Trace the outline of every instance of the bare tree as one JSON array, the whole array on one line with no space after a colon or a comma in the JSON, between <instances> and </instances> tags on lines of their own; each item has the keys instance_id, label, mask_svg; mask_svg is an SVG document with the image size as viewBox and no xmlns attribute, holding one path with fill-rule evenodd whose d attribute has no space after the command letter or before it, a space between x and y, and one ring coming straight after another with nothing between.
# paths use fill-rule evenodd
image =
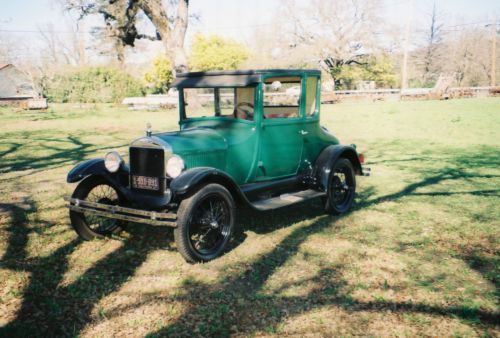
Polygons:
<instances>
[{"instance_id":1,"label":"bare tree","mask_svg":"<svg viewBox=\"0 0 500 338\"><path fill-rule=\"evenodd\" d=\"M430 24L426 36L426 44L425 53L423 57L423 82L428 83L431 81L435 81L442 69L442 62L441 57L443 34L443 24L441 20L441 16L437 11L436 2L434 2L431 14L430 15Z\"/></svg>"},{"instance_id":2,"label":"bare tree","mask_svg":"<svg viewBox=\"0 0 500 338\"><path fill-rule=\"evenodd\" d=\"M67 27L62 38L60 34L54 28L51 23L43 25L38 25L38 34L42 52L44 56L45 63L51 64L57 66L63 64L81 64L85 63L85 52L83 44L83 37L78 30L71 27Z\"/></svg>"},{"instance_id":3,"label":"bare tree","mask_svg":"<svg viewBox=\"0 0 500 338\"><path fill-rule=\"evenodd\" d=\"M488 31L482 28L471 28L465 27L457 31L454 37L450 37L443 41L445 45L445 56L441 61L444 72L455 74L456 82L458 86L469 86L488 85L488 75L491 69L490 56L490 52L488 43L489 36Z\"/></svg>"},{"instance_id":4,"label":"bare tree","mask_svg":"<svg viewBox=\"0 0 500 338\"><path fill-rule=\"evenodd\" d=\"M168 6L164 6L162 0L65 0L66 9L79 12L80 18L90 15L97 14L103 17L106 27L104 35L114 40L119 61L123 61L124 54L123 50L125 46L134 46L135 41L139 39L162 40L167 56L171 61L176 72L182 72L188 69L186 55L184 49L184 42L189 16L188 9L190 0L168 0ZM137 27L138 16L140 12L144 13L156 29L156 34L150 35L139 33Z\"/></svg>"},{"instance_id":5,"label":"bare tree","mask_svg":"<svg viewBox=\"0 0 500 338\"><path fill-rule=\"evenodd\" d=\"M284 2L280 9L282 20L282 34L279 38L281 41L283 53L288 59L297 64L312 63L318 64L328 72L335 82L340 69L346 65L361 64L364 55L371 53L377 48L376 44L381 27L379 23L379 6L381 2L377 0L363 1L359 0L343 1L332 1L314 0L305 7L289 1Z\"/></svg>"}]
</instances>

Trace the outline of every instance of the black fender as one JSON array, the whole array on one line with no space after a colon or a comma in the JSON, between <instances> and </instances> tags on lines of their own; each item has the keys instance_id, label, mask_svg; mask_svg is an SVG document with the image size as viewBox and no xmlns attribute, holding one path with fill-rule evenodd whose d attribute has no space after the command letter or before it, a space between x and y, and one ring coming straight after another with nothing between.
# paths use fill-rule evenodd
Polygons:
<instances>
[{"instance_id":1,"label":"black fender","mask_svg":"<svg viewBox=\"0 0 500 338\"><path fill-rule=\"evenodd\" d=\"M92 160L87 160L79 163L71 169L67 176L67 183L75 183L90 175L94 174L98 174L102 173L103 169L105 170L104 163L104 159L90 159Z\"/></svg>"},{"instance_id":2,"label":"black fender","mask_svg":"<svg viewBox=\"0 0 500 338\"><path fill-rule=\"evenodd\" d=\"M122 165L118 171L114 173L110 173L105 167L104 163L104 159L98 158L81 162L74 167L67 175L67 183L73 183L78 182L87 177L92 175L96 176L100 176L107 180L110 184L119 190L124 196L129 195L127 187L128 185L129 169L127 165Z\"/></svg>"},{"instance_id":3,"label":"black fender","mask_svg":"<svg viewBox=\"0 0 500 338\"><path fill-rule=\"evenodd\" d=\"M232 177L226 173L218 169L210 167L197 167L185 171L180 175L171 181L169 187L172 193L173 198L176 202L180 203L181 200L195 192L205 184L214 183L220 184L229 190L235 200L239 204L250 205L248 200Z\"/></svg>"},{"instance_id":4,"label":"black fender","mask_svg":"<svg viewBox=\"0 0 500 338\"><path fill-rule=\"evenodd\" d=\"M313 176L318 187L324 191L326 191L328 186L328 181L332 166L341 157L348 159L352 164L357 175L362 175L362 167L357 153L354 147L346 145L331 145L322 150L315 162Z\"/></svg>"},{"instance_id":5,"label":"black fender","mask_svg":"<svg viewBox=\"0 0 500 338\"><path fill-rule=\"evenodd\" d=\"M170 201L170 194L165 194L157 196L131 191L128 186L129 184L129 177L130 169L124 163L117 172L111 173L105 168L104 159L91 159L78 164L68 173L67 180L68 183L75 183L89 176L101 176L109 183L118 190L118 191L127 202L127 203L145 210L164 208Z\"/></svg>"},{"instance_id":6,"label":"black fender","mask_svg":"<svg viewBox=\"0 0 500 338\"><path fill-rule=\"evenodd\" d=\"M125 175L126 175L128 181L129 170L126 165L122 165L119 170L115 173L110 173L105 167L104 163L104 159L96 158L97 159L92 159L78 163L73 169L71 169L67 176L67 183L74 183L79 181L90 175L96 175L101 176L107 179L111 182L114 182L121 186L121 182L120 178Z\"/></svg>"}]
</instances>

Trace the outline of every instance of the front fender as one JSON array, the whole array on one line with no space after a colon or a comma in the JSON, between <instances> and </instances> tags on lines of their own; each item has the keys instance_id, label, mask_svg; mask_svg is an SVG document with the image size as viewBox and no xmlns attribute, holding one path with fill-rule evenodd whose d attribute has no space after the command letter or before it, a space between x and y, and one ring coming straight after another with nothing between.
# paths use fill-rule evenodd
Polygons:
<instances>
[{"instance_id":1,"label":"front fender","mask_svg":"<svg viewBox=\"0 0 500 338\"><path fill-rule=\"evenodd\" d=\"M101 176L107 179L120 185L121 181L120 177L124 176L128 178L129 171L127 166L123 165L116 173L110 173L105 167L104 163L104 159L97 158L85 161L79 163L68 173L67 178L67 183L74 183L79 181L88 176L92 175L96 175Z\"/></svg>"},{"instance_id":2,"label":"front fender","mask_svg":"<svg viewBox=\"0 0 500 338\"><path fill-rule=\"evenodd\" d=\"M314 170L314 177L319 188L326 191L328 186L328 181L332 166L340 157L344 157L351 161L354 168L355 173L362 176L362 167L357 153L354 147L345 145L330 145L323 150L318 157L315 163Z\"/></svg>"},{"instance_id":3,"label":"front fender","mask_svg":"<svg viewBox=\"0 0 500 338\"><path fill-rule=\"evenodd\" d=\"M130 190L128 186L130 170L124 163L116 173L111 173L105 168L103 159L91 159L78 164L68 173L67 180L68 183L78 182L86 177L93 175L102 177L118 191L128 203L144 210L154 210L164 208L171 201L171 194L165 194L157 196L153 196L146 193L142 193Z\"/></svg>"},{"instance_id":4,"label":"front fender","mask_svg":"<svg viewBox=\"0 0 500 338\"><path fill-rule=\"evenodd\" d=\"M195 192L205 184L214 183L220 184L227 188L237 202L245 204L249 204L248 200L232 177L224 172L218 169L210 167L195 167L184 172L176 178L172 180L169 187L171 190L175 200L179 202L184 198Z\"/></svg>"},{"instance_id":5,"label":"front fender","mask_svg":"<svg viewBox=\"0 0 500 338\"><path fill-rule=\"evenodd\" d=\"M93 159L85 161L79 163L74 167L70 171L67 176L67 183L73 183L77 182L90 175L95 174L102 174L103 170L106 170L104 166L104 159Z\"/></svg>"}]
</instances>

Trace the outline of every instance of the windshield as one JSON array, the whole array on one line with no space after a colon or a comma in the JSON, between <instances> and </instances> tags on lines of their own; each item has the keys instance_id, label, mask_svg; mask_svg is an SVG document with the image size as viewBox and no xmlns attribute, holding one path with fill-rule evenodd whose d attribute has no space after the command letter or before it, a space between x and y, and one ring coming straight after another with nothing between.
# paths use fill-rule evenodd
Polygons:
<instances>
[{"instance_id":1,"label":"windshield","mask_svg":"<svg viewBox=\"0 0 500 338\"><path fill-rule=\"evenodd\" d=\"M218 116L253 121L254 117L254 99L255 87L238 87L228 88L183 88L185 116L187 118L194 118Z\"/></svg>"}]
</instances>

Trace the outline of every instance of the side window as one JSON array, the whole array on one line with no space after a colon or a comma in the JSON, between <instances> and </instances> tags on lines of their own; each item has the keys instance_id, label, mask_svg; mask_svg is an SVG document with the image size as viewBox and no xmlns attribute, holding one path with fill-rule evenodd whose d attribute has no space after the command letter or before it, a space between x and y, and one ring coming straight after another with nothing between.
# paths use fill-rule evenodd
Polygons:
<instances>
[{"instance_id":1,"label":"side window","mask_svg":"<svg viewBox=\"0 0 500 338\"><path fill-rule=\"evenodd\" d=\"M234 116L239 119L252 120L254 119L254 99L255 87L241 87L235 89L234 104Z\"/></svg>"},{"instance_id":2,"label":"side window","mask_svg":"<svg viewBox=\"0 0 500 338\"><path fill-rule=\"evenodd\" d=\"M315 115L315 114L317 110L317 93L318 83L319 81L317 77L307 77L306 84L305 112L308 117Z\"/></svg>"},{"instance_id":3,"label":"side window","mask_svg":"<svg viewBox=\"0 0 500 338\"><path fill-rule=\"evenodd\" d=\"M268 119L277 118L298 118L300 109L301 85L301 78L297 76L289 76L287 77L274 77L266 79L264 85L264 104L263 108L264 114L264 118Z\"/></svg>"}]
</instances>

